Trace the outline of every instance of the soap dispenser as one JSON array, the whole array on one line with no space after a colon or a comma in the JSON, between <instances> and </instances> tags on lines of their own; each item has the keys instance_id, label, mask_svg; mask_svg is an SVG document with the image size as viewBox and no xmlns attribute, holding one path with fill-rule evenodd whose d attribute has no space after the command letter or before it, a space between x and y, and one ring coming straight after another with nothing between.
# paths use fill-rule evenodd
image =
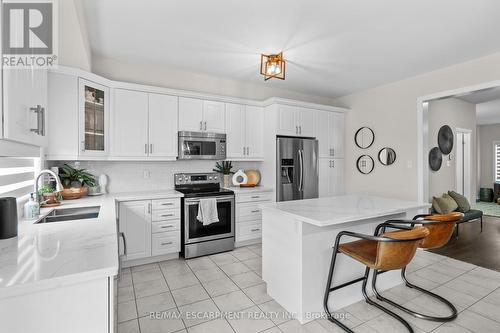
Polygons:
<instances>
[{"instance_id":1,"label":"soap dispenser","mask_svg":"<svg viewBox=\"0 0 500 333\"><path fill-rule=\"evenodd\" d=\"M34 219L39 215L40 211L40 207L39 203L35 201L34 197L34 193L32 193L31 192L29 201L25 203L24 208L24 217L27 219Z\"/></svg>"}]
</instances>

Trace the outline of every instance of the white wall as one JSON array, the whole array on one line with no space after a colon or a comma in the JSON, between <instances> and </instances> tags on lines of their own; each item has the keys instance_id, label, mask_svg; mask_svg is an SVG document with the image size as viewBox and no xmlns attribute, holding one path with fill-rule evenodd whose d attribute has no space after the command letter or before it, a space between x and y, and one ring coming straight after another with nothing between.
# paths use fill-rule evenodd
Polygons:
<instances>
[{"instance_id":1,"label":"white wall","mask_svg":"<svg viewBox=\"0 0 500 333\"><path fill-rule=\"evenodd\" d=\"M439 129L444 125L450 126L453 130L455 141L451 154L443 157L443 163L440 171L429 171L429 199L431 200L433 196L440 196L450 190L456 190L456 153L458 144L456 141L456 128L467 129L472 130L471 139L471 193L472 197L476 199L476 163L477 159L476 152L476 110L475 105L455 98L448 98L430 102L428 119L429 131L428 135L429 139L429 145L425 151L427 154L431 148L439 146L437 141Z\"/></svg>"},{"instance_id":2,"label":"white wall","mask_svg":"<svg viewBox=\"0 0 500 333\"><path fill-rule=\"evenodd\" d=\"M417 98L429 94L500 79L500 53L492 55L400 81L336 99L337 103L351 109L346 118L346 191L352 193L363 193L407 199L418 200L417 145ZM373 173L369 175L363 175L356 171L355 162L359 155L368 152L376 161L377 151L384 146L389 146L394 148L397 154L397 160L395 164L389 167L382 166L377 162ZM369 126L375 131L376 139L372 148L365 151L356 147L353 140L354 133L361 126Z\"/></svg>"},{"instance_id":3,"label":"white wall","mask_svg":"<svg viewBox=\"0 0 500 333\"><path fill-rule=\"evenodd\" d=\"M66 66L74 67L89 71L91 70L91 53L87 33L85 27L85 22L83 19L81 7L81 0L64 0L58 1L59 11L59 52L58 64Z\"/></svg>"},{"instance_id":4,"label":"white wall","mask_svg":"<svg viewBox=\"0 0 500 333\"><path fill-rule=\"evenodd\" d=\"M480 157L479 187L492 188L494 183L494 172L493 168L494 164L493 147L493 141L500 141L500 124L492 124L490 125L484 125L478 126L478 135L480 144L478 145Z\"/></svg>"},{"instance_id":5,"label":"white wall","mask_svg":"<svg viewBox=\"0 0 500 333\"><path fill-rule=\"evenodd\" d=\"M140 162L124 161L120 162L116 161L109 162L103 161L81 161L80 168L88 169L91 173L97 176L104 173L108 176L108 191L112 193L123 192L171 189L175 186L173 177L175 173L190 172L211 172L215 164L215 161L183 161L161 162ZM238 169L260 169L261 162L233 162L234 172ZM65 162L61 161L49 162L49 166L62 166ZM144 177L145 172L149 172L149 178ZM66 162L74 167L74 162Z\"/></svg>"},{"instance_id":6,"label":"white wall","mask_svg":"<svg viewBox=\"0 0 500 333\"><path fill-rule=\"evenodd\" d=\"M263 100L272 97L288 98L297 100L328 105L335 105L334 100L331 98L308 95L287 90L274 88L270 86L249 83L203 74L186 72L145 63L130 63L117 60L104 58L94 55L92 59L92 71L107 78L115 80L157 86L216 94L227 96L258 100Z\"/></svg>"}]
</instances>

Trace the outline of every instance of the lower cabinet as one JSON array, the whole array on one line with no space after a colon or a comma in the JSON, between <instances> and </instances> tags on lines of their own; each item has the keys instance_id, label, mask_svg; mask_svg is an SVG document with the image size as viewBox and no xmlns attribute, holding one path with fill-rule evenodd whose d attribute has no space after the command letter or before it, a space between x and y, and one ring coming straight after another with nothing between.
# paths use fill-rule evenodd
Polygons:
<instances>
[{"instance_id":1,"label":"lower cabinet","mask_svg":"<svg viewBox=\"0 0 500 333\"><path fill-rule=\"evenodd\" d=\"M119 203L119 231L124 233L126 246L124 260L128 261L141 259L180 252L180 198L161 199L123 202Z\"/></svg>"},{"instance_id":2,"label":"lower cabinet","mask_svg":"<svg viewBox=\"0 0 500 333\"><path fill-rule=\"evenodd\" d=\"M260 242L262 234L262 213L260 205L267 202L271 202L272 198L272 192L256 192L254 191L250 193L236 193L236 225L235 236L236 246Z\"/></svg>"},{"instance_id":3,"label":"lower cabinet","mask_svg":"<svg viewBox=\"0 0 500 333\"><path fill-rule=\"evenodd\" d=\"M344 179L344 159L325 159L321 158L319 161L319 197L326 197L340 195L344 194L345 190Z\"/></svg>"}]
</instances>

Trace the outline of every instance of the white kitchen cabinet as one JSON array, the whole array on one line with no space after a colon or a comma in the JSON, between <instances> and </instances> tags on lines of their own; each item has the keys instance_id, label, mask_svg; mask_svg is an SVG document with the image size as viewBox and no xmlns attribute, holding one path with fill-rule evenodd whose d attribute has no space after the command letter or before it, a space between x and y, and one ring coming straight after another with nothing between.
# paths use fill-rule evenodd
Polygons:
<instances>
[{"instance_id":1,"label":"white kitchen cabinet","mask_svg":"<svg viewBox=\"0 0 500 333\"><path fill-rule=\"evenodd\" d=\"M319 158L319 197L326 197L340 195L345 193L344 185L344 159L331 159Z\"/></svg>"},{"instance_id":2,"label":"white kitchen cabinet","mask_svg":"<svg viewBox=\"0 0 500 333\"><path fill-rule=\"evenodd\" d=\"M245 191L240 192L236 192L235 196L236 206L236 223L235 238L236 246L242 246L260 242L262 233L262 212L260 206L261 205L272 200L272 191L259 191L253 190L247 194Z\"/></svg>"},{"instance_id":3,"label":"white kitchen cabinet","mask_svg":"<svg viewBox=\"0 0 500 333\"><path fill-rule=\"evenodd\" d=\"M80 148L79 155L86 156L107 156L109 152L109 88L103 85L87 80L80 78L79 81L79 126Z\"/></svg>"},{"instance_id":4,"label":"white kitchen cabinet","mask_svg":"<svg viewBox=\"0 0 500 333\"><path fill-rule=\"evenodd\" d=\"M177 106L178 100L176 96L163 95L123 89L114 89L113 123L112 158L129 158L134 159L165 158L174 159L177 155Z\"/></svg>"},{"instance_id":5,"label":"white kitchen cabinet","mask_svg":"<svg viewBox=\"0 0 500 333\"><path fill-rule=\"evenodd\" d=\"M47 88L48 86L47 69L3 69L3 85L2 89L3 99L3 138L14 141L43 147L48 145L48 134L47 121L49 111L47 106L48 96Z\"/></svg>"},{"instance_id":6,"label":"white kitchen cabinet","mask_svg":"<svg viewBox=\"0 0 500 333\"><path fill-rule=\"evenodd\" d=\"M283 135L287 135L294 136L298 134L298 126L296 120L296 116L298 108L294 106L282 105L278 105L278 134Z\"/></svg>"},{"instance_id":7,"label":"white kitchen cabinet","mask_svg":"<svg viewBox=\"0 0 500 333\"><path fill-rule=\"evenodd\" d=\"M140 259L150 257L152 252L151 241L152 237L151 214L151 200L147 200L143 201L135 201L123 202L119 204L119 230L125 234L127 252L124 259L129 260Z\"/></svg>"},{"instance_id":8,"label":"white kitchen cabinet","mask_svg":"<svg viewBox=\"0 0 500 333\"><path fill-rule=\"evenodd\" d=\"M246 141L245 130L246 126L245 107L244 105L227 103L226 106L226 155L228 159L242 159L246 157Z\"/></svg>"},{"instance_id":9,"label":"white kitchen cabinet","mask_svg":"<svg viewBox=\"0 0 500 333\"><path fill-rule=\"evenodd\" d=\"M203 119L204 125L203 130L205 131L219 133L225 133L225 103L220 102L208 101L203 101Z\"/></svg>"},{"instance_id":10,"label":"white kitchen cabinet","mask_svg":"<svg viewBox=\"0 0 500 333\"><path fill-rule=\"evenodd\" d=\"M293 136L310 137L314 137L315 133L314 129L315 110L307 109L295 106L282 105L278 105L278 134L283 135Z\"/></svg>"},{"instance_id":11,"label":"white kitchen cabinet","mask_svg":"<svg viewBox=\"0 0 500 333\"><path fill-rule=\"evenodd\" d=\"M149 157L166 158L164 157L176 158L178 154L178 149L177 145L178 139L178 132L177 128L178 124L178 97L174 96L149 93Z\"/></svg>"},{"instance_id":12,"label":"white kitchen cabinet","mask_svg":"<svg viewBox=\"0 0 500 333\"><path fill-rule=\"evenodd\" d=\"M114 89L113 110L112 122L113 126L112 155L119 157L144 157L148 156L149 147L148 138L148 94L143 92L120 89Z\"/></svg>"},{"instance_id":13,"label":"white kitchen cabinet","mask_svg":"<svg viewBox=\"0 0 500 333\"><path fill-rule=\"evenodd\" d=\"M255 160L263 158L263 110L261 107L240 105L241 104L226 104L226 121L227 143L227 159Z\"/></svg>"},{"instance_id":14,"label":"white kitchen cabinet","mask_svg":"<svg viewBox=\"0 0 500 333\"><path fill-rule=\"evenodd\" d=\"M203 100L199 99L180 97L179 100L179 111L178 109L179 118L178 120L179 124L178 126L180 131L202 131L204 127L203 126Z\"/></svg>"},{"instance_id":15,"label":"white kitchen cabinet","mask_svg":"<svg viewBox=\"0 0 500 333\"><path fill-rule=\"evenodd\" d=\"M344 147L345 125L345 114L325 111L318 111L316 114L316 136L319 142L319 158L344 158Z\"/></svg>"},{"instance_id":16,"label":"white kitchen cabinet","mask_svg":"<svg viewBox=\"0 0 500 333\"><path fill-rule=\"evenodd\" d=\"M225 133L225 103L191 98L179 97L179 131L201 131L221 133Z\"/></svg>"}]
</instances>

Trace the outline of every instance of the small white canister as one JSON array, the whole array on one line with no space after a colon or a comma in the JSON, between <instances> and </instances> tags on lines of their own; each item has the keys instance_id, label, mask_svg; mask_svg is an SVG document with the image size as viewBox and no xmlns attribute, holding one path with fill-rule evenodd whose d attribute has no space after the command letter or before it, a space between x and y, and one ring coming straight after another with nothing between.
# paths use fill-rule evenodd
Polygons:
<instances>
[{"instance_id":1,"label":"small white canister","mask_svg":"<svg viewBox=\"0 0 500 333\"><path fill-rule=\"evenodd\" d=\"M246 184L248 180L248 178L244 171L245 170L240 169L233 175L232 180L232 181L235 186L238 186L242 184Z\"/></svg>"}]
</instances>

